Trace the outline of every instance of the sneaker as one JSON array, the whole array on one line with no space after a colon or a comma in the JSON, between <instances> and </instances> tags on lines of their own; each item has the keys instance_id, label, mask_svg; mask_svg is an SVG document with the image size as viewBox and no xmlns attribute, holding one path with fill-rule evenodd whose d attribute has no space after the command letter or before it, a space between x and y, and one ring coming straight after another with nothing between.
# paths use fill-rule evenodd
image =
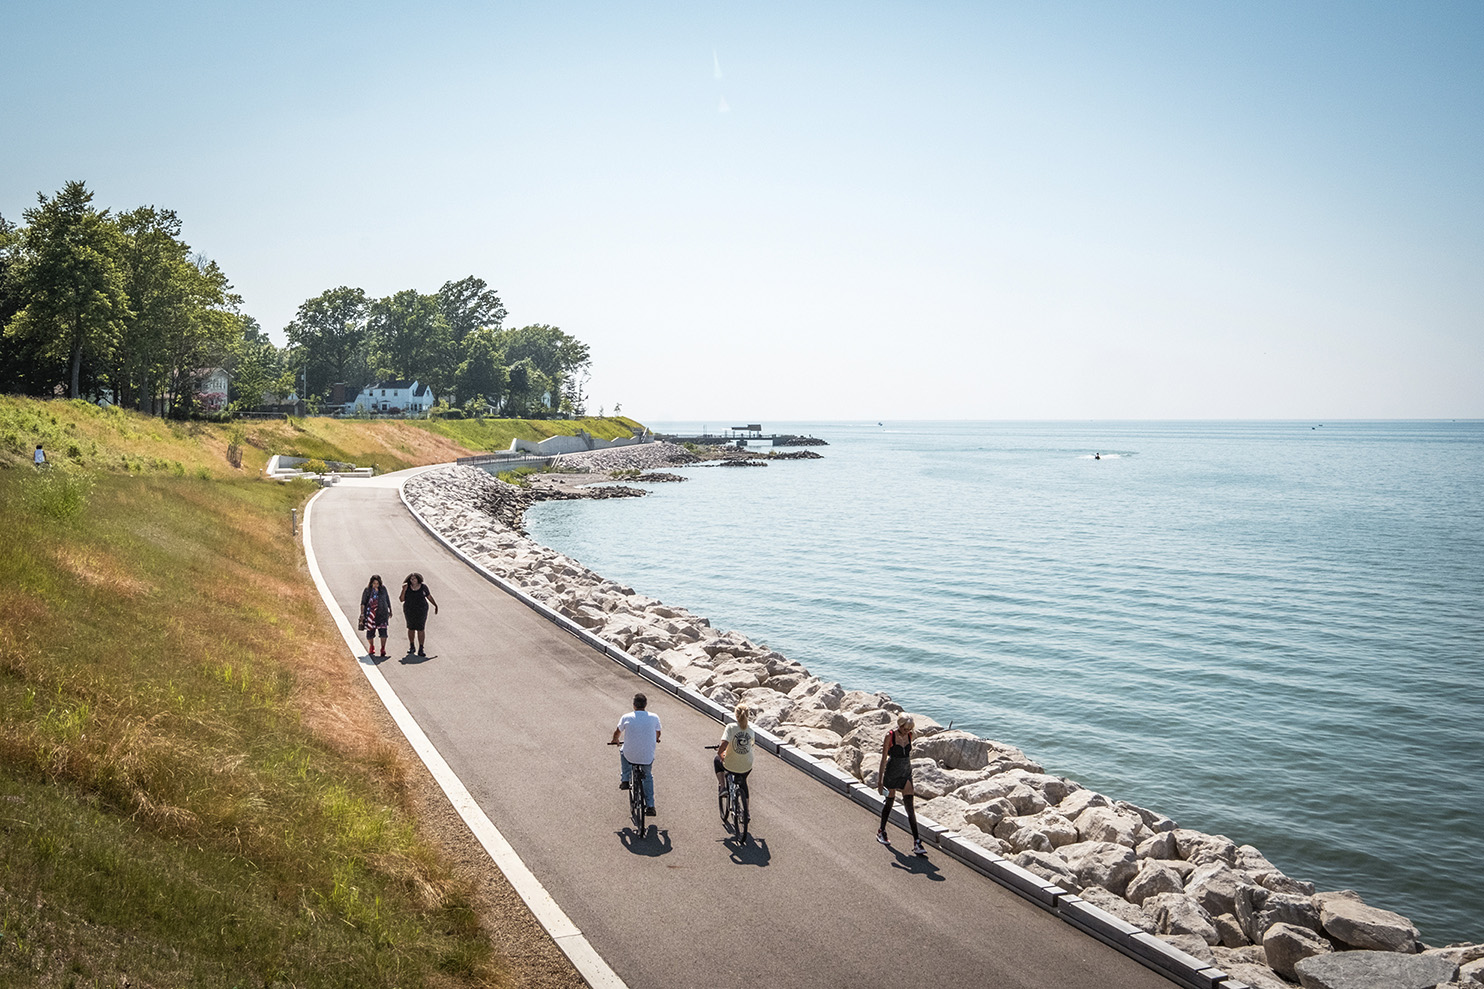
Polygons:
<instances>
[{"instance_id":1,"label":"sneaker","mask_svg":"<svg viewBox=\"0 0 1484 989\"><path fill-rule=\"evenodd\" d=\"M920 840L915 840L912 849L912 855L926 857L927 852Z\"/></svg>"},{"instance_id":2,"label":"sneaker","mask_svg":"<svg viewBox=\"0 0 1484 989\"><path fill-rule=\"evenodd\" d=\"M626 791L630 789L630 781L621 781L619 787L620 790Z\"/></svg>"},{"instance_id":3,"label":"sneaker","mask_svg":"<svg viewBox=\"0 0 1484 989\"><path fill-rule=\"evenodd\" d=\"M657 812L654 806L645 807L644 816L649 817L656 816Z\"/></svg>"},{"instance_id":4,"label":"sneaker","mask_svg":"<svg viewBox=\"0 0 1484 989\"><path fill-rule=\"evenodd\" d=\"M876 835L876 840L882 845L890 847L891 843L886 833L885 829L879 829Z\"/></svg>"}]
</instances>

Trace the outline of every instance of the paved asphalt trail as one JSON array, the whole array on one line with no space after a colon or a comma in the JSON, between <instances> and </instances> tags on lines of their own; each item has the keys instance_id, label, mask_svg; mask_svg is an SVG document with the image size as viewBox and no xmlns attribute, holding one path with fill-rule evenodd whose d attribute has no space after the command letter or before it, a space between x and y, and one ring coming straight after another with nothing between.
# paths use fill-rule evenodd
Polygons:
<instances>
[{"instance_id":1,"label":"paved asphalt trail","mask_svg":"<svg viewBox=\"0 0 1484 989\"><path fill-rule=\"evenodd\" d=\"M635 989L933 986L938 987L1118 987L1169 989L1172 983L938 852L924 860L905 855L910 836L895 832L896 852L877 845L872 814L760 750L752 779L754 844L729 843L717 813L708 745L717 742L722 727L590 649L486 581L421 529L384 478L377 485L347 481L325 491L315 505L311 540L322 573L352 625L369 574L380 573L392 592L395 614L381 671L479 804L598 952ZM657 818L643 837L634 835L618 783L617 749L604 745L636 690L644 690L665 728L655 767ZM403 578L414 569L424 575L442 611L428 620L428 658L404 657L406 634L395 599Z\"/></svg>"}]
</instances>

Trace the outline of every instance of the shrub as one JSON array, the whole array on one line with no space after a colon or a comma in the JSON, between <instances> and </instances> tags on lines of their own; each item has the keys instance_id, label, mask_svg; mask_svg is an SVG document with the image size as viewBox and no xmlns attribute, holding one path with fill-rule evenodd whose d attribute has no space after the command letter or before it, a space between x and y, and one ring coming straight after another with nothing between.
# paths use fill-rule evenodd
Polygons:
<instances>
[{"instance_id":1,"label":"shrub","mask_svg":"<svg viewBox=\"0 0 1484 989\"><path fill-rule=\"evenodd\" d=\"M90 476L49 468L38 472L32 485L27 488L27 505L35 513L57 521L67 521L79 516L84 509L93 484Z\"/></svg>"},{"instance_id":2,"label":"shrub","mask_svg":"<svg viewBox=\"0 0 1484 989\"><path fill-rule=\"evenodd\" d=\"M304 472L322 474L328 472L329 468L323 459L314 458L305 461L298 468Z\"/></svg>"}]
</instances>

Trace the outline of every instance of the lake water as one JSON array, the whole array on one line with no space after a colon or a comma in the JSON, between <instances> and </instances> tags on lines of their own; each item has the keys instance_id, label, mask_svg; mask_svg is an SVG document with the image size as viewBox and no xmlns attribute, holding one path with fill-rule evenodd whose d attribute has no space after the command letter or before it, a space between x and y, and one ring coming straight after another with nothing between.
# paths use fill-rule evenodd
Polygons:
<instances>
[{"instance_id":1,"label":"lake water","mask_svg":"<svg viewBox=\"0 0 1484 989\"><path fill-rule=\"evenodd\" d=\"M610 578L742 632L850 688L885 690L908 708L1020 747L1052 772L1260 849L1290 876L1361 892L1370 903L1408 915L1431 944L1484 939L1477 894L1484 868L1484 422L1036 423L777 423L767 429L824 437L823 460L775 462L761 469L684 468L687 483L652 485L649 498L543 503L526 516L531 535ZM658 430L698 431L701 424L663 423Z\"/></svg>"}]
</instances>

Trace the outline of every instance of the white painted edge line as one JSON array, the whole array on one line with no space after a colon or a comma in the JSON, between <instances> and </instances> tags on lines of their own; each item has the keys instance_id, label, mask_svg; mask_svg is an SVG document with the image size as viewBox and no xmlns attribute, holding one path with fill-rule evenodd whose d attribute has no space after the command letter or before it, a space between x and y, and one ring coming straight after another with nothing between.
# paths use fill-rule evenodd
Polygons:
<instances>
[{"instance_id":1,"label":"white painted edge line","mask_svg":"<svg viewBox=\"0 0 1484 989\"><path fill-rule=\"evenodd\" d=\"M397 725L481 845L537 919L592 989L628 989L627 985L600 956L513 849L439 753L377 667L360 652L361 641L331 593L318 566L310 541L312 506L323 493L323 488L306 503L302 525L304 550L310 574L354 659Z\"/></svg>"},{"instance_id":2,"label":"white painted edge line","mask_svg":"<svg viewBox=\"0 0 1484 989\"><path fill-rule=\"evenodd\" d=\"M925 817L918 820L928 832L927 840L967 867L1054 915L1059 919L1178 984L1193 989L1208 989L1230 980L1228 974L1150 935L1118 931L1093 933L1058 907L1064 898L1078 905L1079 919L1094 920L1110 930L1118 921L1058 886L973 843L959 837L957 833ZM607 642L484 567L446 537L412 506L405 493L405 483L415 475L401 477L398 488L404 507L425 531L489 582L615 662L657 684L702 713L724 722L726 711L712 712L702 705L717 707L704 697ZM760 747L839 793L839 782L816 756L794 749L798 762L783 755L790 746L765 730L758 729ZM843 795L878 813L885 799L859 783L847 787ZM896 807L891 822L906 831L905 810Z\"/></svg>"}]
</instances>

